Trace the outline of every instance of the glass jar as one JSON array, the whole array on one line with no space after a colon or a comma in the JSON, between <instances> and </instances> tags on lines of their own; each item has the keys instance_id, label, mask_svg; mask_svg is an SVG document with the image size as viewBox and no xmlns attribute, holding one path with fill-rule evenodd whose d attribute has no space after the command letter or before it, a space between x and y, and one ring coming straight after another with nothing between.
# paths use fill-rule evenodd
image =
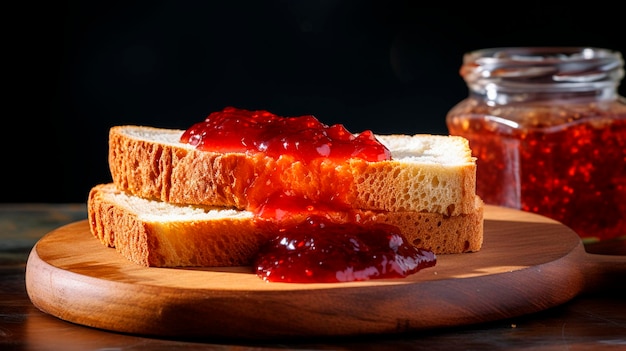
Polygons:
<instances>
[{"instance_id":1,"label":"glass jar","mask_svg":"<svg viewBox=\"0 0 626 351\"><path fill-rule=\"evenodd\" d=\"M585 242L618 238L623 239L626 234L626 99L618 94L618 87L624 75L622 55L618 52L600 48L574 47L522 47L484 49L464 54L460 73L469 88L469 96L450 110L445 119L450 134L466 137L477 160L477 194L488 204L508 207L541 214L561 222L577 232Z\"/></svg>"}]
</instances>

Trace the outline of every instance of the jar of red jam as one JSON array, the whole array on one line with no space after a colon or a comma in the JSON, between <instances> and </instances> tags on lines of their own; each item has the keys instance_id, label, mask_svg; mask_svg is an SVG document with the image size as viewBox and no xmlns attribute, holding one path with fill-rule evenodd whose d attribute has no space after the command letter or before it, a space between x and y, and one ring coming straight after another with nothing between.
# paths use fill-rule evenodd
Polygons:
<instances>
[{"instance_id":1,"label":"jar of red jam","mask_svg":"<svg viewBox=\"0 0 626 351\"><path fill-rule=\"evenodd\" d=\"M460 73L469 88L469 96L448 111L446 121L450 134L467 137L477 162L477 192L487 204L503 206L541 214L561 222L577 232L586 244L607 239L624 239L626 232L626 99L619 94L618 87L624 75L622 55L618 52L601 48L573 47L522 47L481 49L464 55Z\"/></svg>"}]
</instances>

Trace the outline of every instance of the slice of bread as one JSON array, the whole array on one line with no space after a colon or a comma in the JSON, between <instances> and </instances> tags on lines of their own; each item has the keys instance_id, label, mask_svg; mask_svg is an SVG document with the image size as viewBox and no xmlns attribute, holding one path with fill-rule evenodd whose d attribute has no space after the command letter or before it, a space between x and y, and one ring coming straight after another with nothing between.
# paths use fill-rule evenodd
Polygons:
<instances>
[{"instance_id":1,"label":"slice of bread","mask_svg":"<svg viewBox=\"0 0 626 351\"><path fill-rule=\"evenodd\" d=\"M90 191L87 204L90 230L105 246L113 247L127 259L139 265L158 267L201 266L231 266L250 265L261 244L276 234L278 223L261 219L249 211L210 206L179 205L139 197L118 189L113 183L96 185ZM451 216L435 213L408 211L383 211L361 210L329 212L325 214L328 219L339 223L351 221L365 225L373 223L384 223L397 226L410 243L416 246L430 250L437 254L472 252L480 250L483 240L483 216L484 204L478 196L472 199L472 210L467 213ZM306 214L295 214L286 220L295 223L303 219ZM279 225L289 224L284 221Z\"/></svg>"},{"instance_id":2,"label":"slice of bread","mask_svg":"<svg viewBox=\"0 0 626 351\"><path fill-rule=\"evenodd\" d=\"M476 211L476 160L472 157L468 141L462 137L438 135L379 135L375 136L391 150L392 160L375 162L353 159L339 163L324 158L306 166L285 155L275 159L260 154L211 152L196 150L193 146L179 142L183 130L164 129L142 126L112 126L109 136L109 164L113 181L119 189L140 197L178 204L234 207L241 210L254 210L260 201L267 198L271 189L285 189L290 193L313 202L331 199L336 203L356 209L392 212L422 212L447 216L474 215Z\"/></svg>"}]
</instances>

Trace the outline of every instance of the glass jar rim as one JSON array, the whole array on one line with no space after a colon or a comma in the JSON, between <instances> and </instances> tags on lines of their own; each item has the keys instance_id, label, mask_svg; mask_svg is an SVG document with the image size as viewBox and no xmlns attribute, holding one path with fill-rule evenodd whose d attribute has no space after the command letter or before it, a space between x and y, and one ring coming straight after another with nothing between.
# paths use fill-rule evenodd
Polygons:
<instances>
[{"instance_id":1,"label":"glass jar rim","mask_svg":"<svg viewBox=\"0 0 626 351\"><path fill-rule=\"evenodd\" d=\"M460 73L463 78L474 91L483 91L487 89L494 91L513 91L518 92L530 89L548 91L585 91L608 88L616 88L619 84L624 75L624 63L621 52L603 48L591 47L556 47L501 47L481 49L469 52L464 55Z\"/></svg>"},{"instance_id":2,"label":"glass jar rim","mask_svg":"<svg viewBox=\"0 0 626 351\"><path fill-rule=\"evenodd\" d=\"M497 47L480 49L468 52L464 56L464 63L472 63L485 64L498 62L505 63L512 63L536 65L540 63L553 64L562 62L585 61L596 59L613 59L623 64L622 56L620 52L605 48L581 46L582 47L572 46L537 46L535 47Z\"/></svg>"}]
</instances>

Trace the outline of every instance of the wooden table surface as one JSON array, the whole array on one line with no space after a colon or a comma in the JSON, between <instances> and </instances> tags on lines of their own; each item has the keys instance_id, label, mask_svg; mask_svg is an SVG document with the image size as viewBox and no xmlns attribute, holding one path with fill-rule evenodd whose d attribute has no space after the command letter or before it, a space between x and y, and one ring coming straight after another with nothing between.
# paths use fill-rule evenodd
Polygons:
<instances>
[{"instance_id":1,"label":"wooden table surface","mask_svg":"<svg viewBox=\"0 0 626 351\"><path fill-rule=\"evenodd\" d=\"M270 342L253 342L237 340L180 340L129 335L94 329L66 322L41 312L31 303L26 292L25 275L26 262L31 249L44 234L63 225L86 219L86 206L82 204L0 204L0 350L248 350L348 350L352 349L369 350L529 350L626 350L626 277L616 277L614 285L602 291L583 294L564 304L544 311L510 319L458 328L389 336L367 336L346 338L295 340L274 340ZM626 242L587 245L587 252L617 255L626 255Z\"/></svg>"}]
</instances>

